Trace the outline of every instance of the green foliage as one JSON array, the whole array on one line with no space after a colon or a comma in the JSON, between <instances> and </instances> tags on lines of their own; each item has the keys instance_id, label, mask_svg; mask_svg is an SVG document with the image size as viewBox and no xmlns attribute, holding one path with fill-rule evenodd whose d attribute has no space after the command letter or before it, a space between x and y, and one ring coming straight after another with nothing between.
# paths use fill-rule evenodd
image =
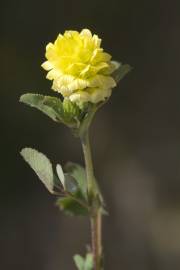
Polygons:
<instances>
[{"instance_id":1,"label":"green foliage","mask_svg":"<svg viewBox=\"0 0 180 270\"><path fill-rule=\"evenodd\" d=\"M53 193L54 181L54 177L53 172L52 165L48 158L44 155L36 150L31 148L24 148L23 150L22 148L21 154L25 160L35 172L39 178L43 183L49 191L51 193Z\"/></svg>"},{"instance_id":2,"label":"green foliage","mask_svg":"<svg viewBox=\"0 0 180 270\"><path fill-rule=\"evenodd\" d=\"M93 255L91 253L87 253L86 257L84 259L83 257L79 255L75 255L74 257L74 261L78 269L79 270L93 270Z\"/></svg>"},{"instance_id":3,"label":"green foliage","mask_svg":"<svg viewBox=\"0 0 180 270\"><path fill-rule=\"evenodd\" d=\"M112 77L115 79L116 83L117 83L125 77L127 73L128 74L132 69L132 67L130 65L126 64L124 64L120 63L119 67L113 72Z\"/></svg>"},{"instance_id":4,"label":"green foliage","mask_svg":"<svg viewBox=\"0 0 180 270\"><path fill-rule=\"evenodd\" d=\"M76 193L70 196L68 196L64 198L58 198L56 204L60 209L64 211L65 214L72 216L83 216L88 215L89 211L88 210L88 206L86 202L83 199L80 192L78 190Z\"/></svg>"},{"instance_id":5,"label":"green foliage","mask_svg":"<svg viewBox=\"0 0 180 270\"><path fill-rule=\"evenodd\" d=\"M63 186L64 188L65 186L65 180L64 173L62 169L62 166L59 164L57 164L56 169L57 174L59 179L61 182Z\"/></svg>"},{"instance_id":6,"label":"green foliage","mask_svg":"<svg viewBox=\"0 0 180 270\"><path fill-rule=\"evenodd\" d=\"M64 188L64 190L69 192L70 193L75 193L79 188L78 181L76 181L76 180L71 174L65 173L64 173L60 164L57 164L56 168L57 174Z\"/></svg>"},{"instance_id":7,"label":"green foliage","mask_svg":"<svg viewBox=\"0 0 180 270\"><path fill-rule=\"evenodd\" d=\"M79 119L81 111L80 110L77 106L77 105L73 104L69 101L65 101L62 103L60 99L55 97L39 95L40 94L35 94L27 93L29 94L25 94L20 97L20 102L22 102L32 107L34 107L41 111L47 115L53 120L57 122L63 123L69 127L74 128L78 128L79 126Z\"/></svg>"},{"instance_id":8,"label":"green foliage","mask_svg":"<svg viewBox=\"0 0 180 270\"><path fill-rule=\"evenodd\" d=\"M87 197L87 186L85 172L84 167L83 169L80 165L70 162L65 166L66 173L63 172L62 168L58 163L56 167L57 174L64 188L64 189L68 194L69 195L64 198L58 198L56 205L67 214L72 216L81 215L87 215L89 211L88 210L88 204L86 199Z\"/></svg>"},{"instance_id":9,"label":"green foliage","mask_svg":"<svg viewBox=\"0 0 180 270\"><path fill-rule=\"evenodd\" d=\"M79 119L81 112L80 108L74 103L71 102L68 98L64 98L63 103L64 116L67 120L68 121L69 121L74 118L75 119Z\"/></svg>"},{"instance_id":10,"label":"green foliage","mask_svg":"<svg viewBox=\"0 0 180 270\"><path fill-rule=\"evenodd\" d=\"M77 182L75 178L69 174L66 173L64 174L65 178L65 182L64 189L70 193L75 193L78 189L79 191L79 187Z\"/></svg>"},{"instance_id":11,"label":"green foliage","mask_svg":"<svg viewBox=\"0 0 180 270\"><path fill-rule=\"evenodd\" d=\"M70 162L69 162L65 165L65 169L68 173L69 174L75 179L76 179L77 182L80 190L85 199L87 199L87 186L86 173L84 168L78 164Z\"/></svg>"},{"instance_id":12,"label":"green foliage","mask_svg":"<svg viewBox=\"0 0 180 270\"><path fill-rule=\"evenodd\" d=\"M58 164L56 168L58 177L53 173L52 165L48 158L43 154L34 149L30 148L25 148L21 150L21 154L25 160L35 172L39 178L46 187L50 193L59 195L61 197L57 199L57 204L62 211L63 209L65 213L71 215L71 216L76 215L88 215L88 205L82 194L82 188L80 185L80 183L84 185L83 180L77 181L73 175L73 171L76 178L81 177L82 172L83 168L77 164L70 163L69 166L71 168L72 174L64 173L61 166ZM54 190L57 189L57 192Z\"/></svg>"},{"instance_id":13,"label":"green foliage","mask_svg":"<svg viewBox=\"0 0 180 270\"><path fill-rule=\"evenodd\" d=\"M74 258L75 265L77 266L78 270L84 270L84 258L83 257L79 255L75 255Z\"/></svg>"},{"instance_id":14,"label":"green foliage","mask_svg":"<svg viewBox=\"0 0 180 270\"><path fill-rule=\"evenodd\" d=\"M91 253L88 253L86 256L84 266L84 270L92 270L93 268L93 257Z\"/></svg>"},{"instance_id":15,"label":"green foliage","mask_svg":"<svg viewBox=\"0 0 180 270\"><path fill-rule=\"evenodd\" d=\"M40 95L39 94L35 94L27 93L29 94L25 94L20 97L20 102L24 103L32 107L34 107L41 111L47 115L52 119L55 121L63 121L63 106L61 100L57 98L53 97Z\"/></svg>"}]
</instances>

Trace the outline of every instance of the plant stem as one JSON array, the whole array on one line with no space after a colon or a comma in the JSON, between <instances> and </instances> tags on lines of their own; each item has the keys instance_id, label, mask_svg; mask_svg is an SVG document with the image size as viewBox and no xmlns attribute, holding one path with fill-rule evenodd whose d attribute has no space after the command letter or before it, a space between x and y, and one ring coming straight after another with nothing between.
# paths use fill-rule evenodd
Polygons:
<instances>
[{"instance_id":1,"label":"plant stem","mask_svg":"<svg viewBox=\"0 0 180 270\"><path fill-rule=\"evenodd\" d=\"M89 197L91 201L90 202L92 206L92 210L90 214L91 228L91 239L92 249L94 264L94 270L102 270L101 266L102 256L102 217L100 201L101 195L99 191L99 189L95 179L94 174L92 159L90 146L88 130L84 135L81 139L84 156L86 169L87 182L88 196Z\"/></svg>"},{"instance_id":2,"label":"plant stem","mask_svg":"<svg viewBox=\"0 0 180 270\"><path fill-rule=\"evenodd\" d=\"M88 194L90 195L90 194L92 195L95 190L94 191L95 182L93 166L92 159L91 151L90 147L89 136L88 132L86 132L83 137L82 140L83 154L84 152L85 165L86 169L87 183Z\"/></svg>"},{"instance_id":3,"label":"plant stem","mask_svg":"<svg viewBox=\"0 0 180 270\"><path fill-rule=\"evenodd\" d=\"M94 270L102 270L102 264L101 266L102 258L102 215L100 211L98 211L95 216L91 218L91 230L92 244L92 248L94 260Z\"/></svg>"}]
</instances>

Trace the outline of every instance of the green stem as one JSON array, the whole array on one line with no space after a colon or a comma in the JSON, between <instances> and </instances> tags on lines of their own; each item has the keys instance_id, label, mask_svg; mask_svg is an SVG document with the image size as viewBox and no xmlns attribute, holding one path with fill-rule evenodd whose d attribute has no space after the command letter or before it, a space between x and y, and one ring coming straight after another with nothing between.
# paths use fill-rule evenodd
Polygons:
<instances>
[{"instance_id":1,"label":"green stem","mask_svg":"<svg viewBox=\"0 0 180 270\"><path fill-rule=\"evenodd\" d=\"M89 137L88 131L86 131L81 139L84 156L86 169L87 182L88 196L90 198L91 210L90 218L91 224L91 232L92 250L94 262L94 270L102 270L101 266L102 254L102 217L100 200L101 196L98 186L95 179L94 174L92 159L90 146Z\"/></svg>"},{"instance_id":2,"label":"green stem","mask_svg":"<svg viewBox=\"0 0 180 270\"><path fill-rule=\"evenodd\" d=\"M81 141L82 141L82 146L84 155L86 171L87 181L87 185L88 193L90 196L94 193L95 183L94 173L92 159L91 151L90 147L89 136L88 132L86 132Z\"/></svg>"}]
</instances>

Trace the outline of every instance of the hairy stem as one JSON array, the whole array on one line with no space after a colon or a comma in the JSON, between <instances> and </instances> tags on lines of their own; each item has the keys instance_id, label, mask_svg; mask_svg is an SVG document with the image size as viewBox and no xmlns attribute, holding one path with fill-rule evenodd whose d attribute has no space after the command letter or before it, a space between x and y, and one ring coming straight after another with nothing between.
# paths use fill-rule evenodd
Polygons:
<instances>
[{"instance_id":1,"label":"hairy stem","mask_svg":"<svg viewBox=\"0 0 180 270\"><path fill-rule=\"evenodd\" d=\"M101 266L102 256L102 217L100 201L101 195L99 191L99 189L95 179L94 174L92 159L88 132L86 132L83 137L84 138L81 138L84 156L86 169L87 182L88 192L88 197L90 198L90 202L92 207L92 210L90 215L91 227L91 240L92 250L94 262L94 270L102 270Z\"/></svg>"}]
</instances>

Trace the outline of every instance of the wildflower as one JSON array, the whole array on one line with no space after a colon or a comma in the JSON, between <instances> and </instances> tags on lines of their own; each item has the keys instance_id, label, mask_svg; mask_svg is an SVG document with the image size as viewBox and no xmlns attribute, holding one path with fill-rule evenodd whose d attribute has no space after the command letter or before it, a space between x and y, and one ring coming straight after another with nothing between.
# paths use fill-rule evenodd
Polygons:
<instances>
[{"instance_id":1,"label":"wildflower","mask_svg":"<svg viewBox=\"0 0 180 270\"><path fill-rule=\"evenodd\" d=\"M64 98L68 98L70 101L78 104L82 104L86 102L99 103L97 102L103 101L111 95L112 89L117 85L111 75L113 71L119 67L118 63L111 60L111 55L105 52L101 46L101 39L96 35L92 35L89 29L83 29L80 33L76 31L65 31L64 35L59 34L55 42L53 43L49 43L46 47L46 55L47 60L42 65L43 68L48 71L47 75L47 79L52 80L52 89L60 93Z\"/></svg>"}]
</instances>

